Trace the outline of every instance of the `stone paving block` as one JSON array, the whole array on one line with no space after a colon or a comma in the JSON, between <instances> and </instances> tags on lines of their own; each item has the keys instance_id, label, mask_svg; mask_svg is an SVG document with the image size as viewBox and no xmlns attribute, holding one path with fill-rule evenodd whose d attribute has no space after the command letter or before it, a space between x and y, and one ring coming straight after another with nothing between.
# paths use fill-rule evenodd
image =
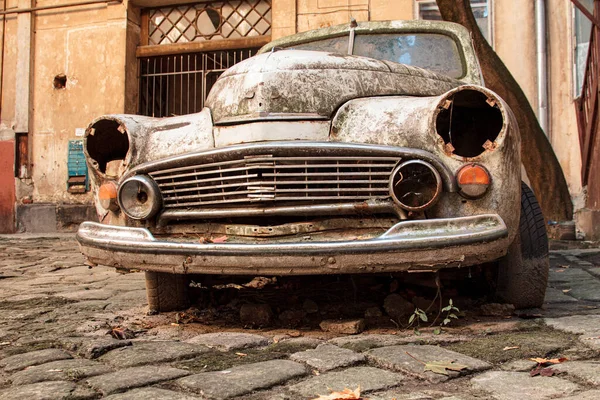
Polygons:
<instances>
[{"instance_id":1,"label":"stone paving block","mask_svg":"<svg viewBox=\"0 0 600 400\"><path fill-rule=\"evenodd\" d=\"M185 389L196 393L200 393L205 397L213 399L223 399L243 395L259 389L265 389L285 382L291 379L303 376L307 373L305 367L301 364L287 360L271 360L268 361L234 367L224 371L203 373L189 376L178 380L176 384Z\"/></svg>"},{"instance_id":2,"label":"stone paving block","mask_svg":"<svg viewBox=\"0 0 600 400\"><path fill-rule=\"evenodd\" d=\"M68 337L60 339L61 346L67 350L75 352L80 356L89 359L95 359L112 350L122 347L131 346L132 342L129 340L118 340L106 335L103 337Z\"/></svg>"},{"instance_id":3,"label":"stone paving block","mask_svg":"<svg viewBox=\"0 0 600 400\"><path fill-rule=\"evenodd\" d=\"M90 359L94 359L99 357L104 354L112 350L123 347L131 346L132 342L129 340L119 340L108 337L103 338L99 338L83 344L77 349L77 353L83 357Z\"/></svg>"},{"instance_id":4,"label":"stone paving block","mask_svg":"<svg viewBox=\"0 0 600 400\"><path fill-rule=\"evenodd\" d=\"M56 361L36 366L33 366L14 374L9 378L13 385L23 385L46 381L73 380L78 380L84 378L108 373L112 371L112 368L94 361L78 359L70 359L66 360Z\"/></svg>"},{"instance_id":5,"label":"stone paving block","mask_svg":"<svg viewBox=\"0 0 600 400\"><path fill-rule=\"evenodd\" d=\"M583 335L579 337L579 340L587 347L596 350L600 350L600 334L596 332L597 333L595 333L591 335Z\"/></svg>"},{"instance_id":6,"label":"stone paving block","mask_svg":"<svg viewBox=\"0 0 600 400\"><path fill-rule=\"evenodd\" d=\"M574 396L562 397L561 400L595 400L600 399L600 390L589 390L591 391L586 391L578 393Z\"/></svg>"},{"instance_id":7,"label":"stone paving block","mask_svg":"<svg viewBox=\"0 0 600 400\"><path fill-rule=\"evenodd\" d=\"M269 344L270 340L264 336L246 333L230 332L217 332L198 335L186 341L187 343L203 345L212 348L216 348L220 350L227 351L254 347L265 346Z\"/></svg>"},{"instance_id":8,"label":"stone paving block","mask_svg":"<svg viewBox=\"0 0 600 400\"><path fill-rule=\"evenodd\" d=\"M448 334L444 333L437 335L430 333L423 333L419 336L412 335L408 336L404 336L381 334L364 334L334 338L328 341L328 343L347 348L356 351L364 351L373 348L398 345L416 343L423 344L453 343L467 340L466 336Z\"/></svg>"},{"instance_id":9,"label":"stone paving block","mask_svg":"<svg viewBox=\"0 0 600 400\"><path fill-rule=\"evenodd\" d=\"M509 362L500 366L501 369L506 371L525 372L530 371L535 368L538 364L536 362L528 360L515 360L510 362Z\"/></svg>"},{"instance_id":10,"label":"stone paving block","mask_svg":"<svg viewBox=\"0 0 600 400\"><path fill-rule=\"evenodd\" d=\"M568 283L592 281L596 281L593 276L587 272L581 269L577 268L562 268L558 269L550 269L549 274L549 282L554 283Z\"/></svg>"},{"instance_id":11,"label":"stone paving block","mask_svg":"<svg viewBox=\"0 0 600 400\"><path fill-rule=\"evenodd\" d=\"M50 381L21 386L12 387L0 393L0 400L63 400L86 399L94 399L98 394L88 388L79 387L74 382L58 381Z\"/></svg>"},{"instance_id":12,"label":"stone paving block","mask_svg":"<svg viewBox=\"0 0 600 400\"><path fill-rule=\"evenodd\" d=\"M294 361L303 362L316 369L322 372L342 367L350 366L365 360L365 356L351 350L345 349L329 344L323 344L312 350L308 350L292 354L289 358Z\"/></svg>"},{"instance_id":13,"label":"stone paving block","mask_svg":"<svg viewBox=\"0 0 600 400\"><path fill-rule=\"evenodd\" d=\"M405 346L390 346L371 350L366 353L368 359L381 367L403 372L421 379L425 379L431 382L442 382L460 375L464 375L492 368L489 363L452 351L437 346L429 345L407 345ZM459 364L465 365L469 368L460 372L454 371L448 371L448 375L437 374L430 371L425 372L423 363L431 362L433 361L453 361Z\"/></svg>"},{"instance_id":14,"label":"stone paving block","mask_svg":"<svg viewBox=\"0 0 600 400\"><path fill-rule=\"evenodd\" d=\"M471 396L463 394L459 396L453 395L450 393L434 390L424 390L416 392L407 393L407 389L404 388L400 389L393 389L382 392L373 393L368 396L368 400L388 400L392 399L397 400L466 400L475 400L475 398Z\"/></svg>"},{"instance_id":15,"label":"stone paving block","mask_svg":"<svg viewBox=\"0 0 600 400\"><path fill-rule=\"evenodd\" d=\"M318 397L318 395L327 395L332 391L340 391L346 388L355 389L360 386L362 393L365 393L390 388L399 385L405 378L399 374L372 367L354 367L340 371L332 372L313 377L307 380L300 382L289 387L291 391L295 392L304 397Z\"/></svg>"},{"instance_id":16,"label":"stone paving block","mask_svg":"<svg viewBox=\"0 0 600 400\"><path fill-rule=\"evenodd\" d=\"M124 393L114 394L103 398L106 400L192 400L200 398L191 395L164 389L152 387L144 388L131 390Z\"/></svg>"},{"instance_id":17,"label":"stone paving block","mask_svg":"<svg viewBox=\"0 0 600 400\"><path fill-rule=\"evenodd\" d=\"M349 320L325 320L320 323L320 327L323 331L330 332L338 334L358 334L365 330L365 323L364 319L351 319Z\"/></svg>"},{"instance_id":18,"label":"stone paving block","mask_svg":"<svg viewBox=\"0 0 600 400\"><path fill-rule=\"evenodd\" d=\"M578 380L594 386L600 386L600 362L596 361L569 361L564 363L553 365L552 368L562 372L566 372L570 376L574 377Z\"/></svg>"},{"instance_id":19,"label":"stone paving block","mask_svg":"<svg viewBox=\"0 0 600 400\"><path fill-rule=\"evenodd\" d=\"M272 344L269 348L269 350L285 352L297 352L303 350L316 348L318 345L323 343L322 340L310 337L301 337L289 338L285 337Z\"/></svg>"},{"instance_id":20,"label":"stone paving block","mask_svg":"<svg viewBox=\"0 0 600 400\"><path fill-rule=\"evenodd\" d=\"M489 393L495 400L512 400L516 399L541 400L560 397L572 394L581 388L579 386L567 380L557 377L530 377L529 373L523 372L489 371L470 379L474 388Z\"/></svg>"},{"instance_id":21,"label":"stone paving block","mask_svg":"<svg viewBox=\"0 0 600 400\"><path fill-rule=\"evenodd\" d=\"M547 318L544 320L547 325L552 327L555 329L570 333L581 334L596 334L600 335L600 315L575 315L556 318Z\"/></svg>"},{"instance_id":22,"label":"stone paving block","mask_svg":"<svg viewBox=\"0 0 600 400\"><path fill-rule=\"evenodd\" d=\"M81 301L86 300L105 300L110 298L115 293L113 290L101 289L91 290L78 290L66 292L58 293L57 296L73 300Z\"/></svg>"},{"instance_id":23,"label":"stone paving block","mask_svg":"<svg viewBox=\"0 0 600 400\"><path fill-rule=\"evenodd\" d=\"M131 346L120 348L110 351L98 359L113 366L122 368L146 364L153 364L186 359L194 357L211 350L206 347L187 343L172 341L151 341L147 342L136 342Z\"/></svg>"},{"instance_id":24,"label":"stone paving block","mask_svg":"<svg viewBox=\"0 0 600 400\"><path fill-rule=\"evenodd\" d=\"M169 367L159 366L143 366L124 369L111 373L90 378L85 381L92 387L106 395L122 392L131 389L150 385L161 382L180 378L190 374L188 371Z\"/></svg>"},{"instance_id":25,"label":"stone paving block","mask_svg":"<svg viewBox=\"0 0 600 400\"><path fill-rule=\"evenodd\" d=\"M24 368L49 362L73 358L70 354L63 350L57 349L45 349L11 356L0 360L0 367L3 367L5 372L13 372L24 369Z\"/></svg>"},{"instance_id":26,"label":"stone paving block","mask_svg":"<svg viewBox=\"0 0 600 400\"><path fill-rule=\"evenodd\" d=\"M566 294L561 290L555 288L547 287L545 296L544 303L552 304L569 303L578 302L578 300L571 296Z\"/></svg>"}]
</instances>

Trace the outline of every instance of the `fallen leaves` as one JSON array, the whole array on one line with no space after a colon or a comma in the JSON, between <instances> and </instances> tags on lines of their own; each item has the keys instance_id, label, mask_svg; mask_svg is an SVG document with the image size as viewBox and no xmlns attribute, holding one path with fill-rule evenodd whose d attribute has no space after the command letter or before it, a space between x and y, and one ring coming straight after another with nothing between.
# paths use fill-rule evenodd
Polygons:
<instances>
[{"instance_id":1,"label":"fallen leaves","mask_svg":"<svg viewBox=\"0 0 600 400\"><path fill-rule=\"evenodd\" d=\"M203 244L207 244L214 243L218 244L221 243L226 243L228 239L228 237L226 236L222 236L214 238L201 237L199 238L199 242Z\"/></svg>"},{"instance_id":2,"label":"fallen leaves","mask_svg":"<svg viewBox=\"0 0 600 400\"><path fill-rule=\"evenodd\" d=\"M503 351L514 350L514 349L518 349L521 347L519 346L507 346L503 348Z\"/></svg>"},{"instance_id":3,"label":"fallen leaves","mask_svg":"<svg viewBox=\"0 0 600 400\"><path fill-rule=\"evenodd\" d=\"M120 327L112 327L107 333L116 339L121 340L131 339L135 337L135 333L129 329L128 328Z\"/></svg>"},{"instance_id":4,"label":"fallen leaves","mask_svg":"<svg viewBox=\"0 0 600 400\"><path fill-rule=\"evenodd\" d=\"M460 372L461 371L468 368L468 366L454 363L454 361L432 361L425 364L424 371L429 371L433 372L437 374L449 375L447 370Z\"/></svg>"},{"instance_id":5,"label":"fallen leaves","mask_svg":"<svg viewBox=\"0 0 600 400\"><path fill-rule=\"evenodd\" d=\"M530 358L530 361L533 361L538 363L539 364L557 364L562 363L569 360L565 357L561 357L563 358L548 359L544 358Z\"/></svg>"},{"instance_id":6,"label":"fallen leaves","mask_svg":"<svg viewBox=\"0 0 600 400\"><path fill-rule=\"evenodd\" d=\"M346 388L342 391L337 392L333 392L328 395L321 395L317 398L311 400L361 400L360 391L360 385L357 389L353 390Z\"/></svg>"},{"instance_id":7,"label":"fallen leaves","mask_svg":"<svg viewBox=\"0 0 600 400\"><path fill-rule=\"evenodd\" d=\"M550 364L557 364L562 363L569 360L565 357L560 358L551 359L543 358L530 358L530 360L538 363L534 369L530 371L530 376L533 377L538 375L546 377L549 377L560 373L561 372L549 367L544 366Z\"/></svg>"},{"instance_id":8,"label":"fallen leaves","mask_svg":"<svg viewBox=\"0 0 600 400\"><path fill-rule=\"evenodd\" d=\"M546 377L549 377L559 373L560 372L550 367L544 368L542 364L538 364L538 366L530 372L530 376L533 377L538 375Z\"/></svg>"}]
</instances>

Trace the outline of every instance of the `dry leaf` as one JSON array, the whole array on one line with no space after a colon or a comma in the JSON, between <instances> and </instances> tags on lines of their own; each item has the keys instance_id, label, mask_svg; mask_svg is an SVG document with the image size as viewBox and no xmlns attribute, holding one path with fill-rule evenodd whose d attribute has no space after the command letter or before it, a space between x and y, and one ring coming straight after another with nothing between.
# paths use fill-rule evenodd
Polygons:
<instances>
[{"instance_id":1,"label":"dry leaf","mask_svg":"<svg viewBox=\"0 0 600 400\"><path fill-rule=\"evenodd\" d=\"M225 243L227 241L228 237L224 235L216 238L211 239L210 242L215 243Z\"/></svg>"},{"instance_id":2,"label":"dry leaf","mask_svg":"<svg viewBox=\"0 0 600 400\"><path fill-rule=\"evenodd\" d=\"M546 377L550 377L554 375L559 373L560 372L550 367L546 368L545 368L541 365L543 364L538 364L538 366L530 372L530 376L533 377L538 375Z\"/></svg>"},{"instance_id":3,"label":"dry leaf","mask_svg":"<svg viewBox=\"0 0 600 400\"><path fill-rule=\"evenodd\" d=\"M455 364L454 361L433 361L425 364L424 371L430 371L435 373L444 375L448 375L447 370L460 371L468 368L468 366L463 365L459 364Z\"/></svg>"},{"instance_id":4,"label":"dry leaf","mask_svg":"<svg viewBox=\"0 0 600 400\"><path fill-rule=\"evenodd\" d=\"M573 289L566 289L562 290L563 293L567 293L571 291Z\"/></svg>"},{"instance_id":5,"label":"dry leaf","mask_svg":"<svg viewBox=\"0 0 600 400\"><path fill-rule=\"evenodd\" d=\"M539 364L555 364L562 363L566 361L568 361L568 359L564 357L555 359L537 358L530 358L530 360L538 363Z\"/></svg>"},{"instance_id":6,"label":"dry leaf","mask_svg":"<svg viewBox=\"0 0 600 400\"><path fill-rule=\"evenodd\" d=\"M135 333L129 329L128 328L120 327L113 327L106 333L109 334L114 338L120 340L131 339L135 337Z\"/></svg>"},{"instance_id":7,"label":"dry leaf","mask_svg":"<svg viewBox=\"0 0 600 400\"><path fill-rule=\"evenodd\" d=\"M340 392L333 392L329 395L321 395L317 398L311 400L361 400L360 393L360 385L357 389L353 390L346 388Z\"/></svg>"},{"instance_id":8,"label":"dry leaf","mask_svg":"<svg viewBox=\"0 0 600 400\"><path fill-rule=\"evenodd\" d=\"M504 347L503 350L504 351L516 349L518 349L521 347L519 346L506 346L508 347Z\"/></svg>"},{"instance_id":9,"label":"dry leaf","mask_svg":"<svg viewBox=\"0 0 600 400\"><path fill-rule=\"evenodd\" d=\"M549 368L545 368L540 371L540 375L546 377L550 377L560 372L550 367Z\"/></svg>"},{"instance_id":10,"label":"dry leaf","mask_svg":"<svg viewBox=\"0 0 600 400\"><path fill-rule=\"evenodd\" d=\"M243 357L247 356L247 354L239 352L236 352L235 354L241 357Z\"/></svg>"}]
</instances>

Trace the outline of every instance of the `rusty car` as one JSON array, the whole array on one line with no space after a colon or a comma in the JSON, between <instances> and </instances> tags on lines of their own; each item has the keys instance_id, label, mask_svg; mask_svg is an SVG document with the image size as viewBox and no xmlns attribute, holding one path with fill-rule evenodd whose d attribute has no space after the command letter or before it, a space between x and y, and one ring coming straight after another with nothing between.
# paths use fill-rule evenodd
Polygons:
<instances>
[{"instance_id":1,"label":"rusty car","mask_svg":"<svg viewBox=\"0 0 600 400\"><path fill-rule=\"evenodd\" d=\"M190 276L266 276L427 272L487 265L493 270L492 296L520 308L539 307L543 302L548 273L548 244L544 220L533 192L522 182L519 131L510 108L502 98L486 88L468 30L458 24L432 21L387 21L344 24L288 36L267 44L256 55L229 68L216 80L200 113L159 118L130 115L105 115L93 120L85 132L85 149L99 222L84 222L76 235L82 251L91 263L145 271L149 308L158 312L185 308Z\"/></svg>"}]
</instances>

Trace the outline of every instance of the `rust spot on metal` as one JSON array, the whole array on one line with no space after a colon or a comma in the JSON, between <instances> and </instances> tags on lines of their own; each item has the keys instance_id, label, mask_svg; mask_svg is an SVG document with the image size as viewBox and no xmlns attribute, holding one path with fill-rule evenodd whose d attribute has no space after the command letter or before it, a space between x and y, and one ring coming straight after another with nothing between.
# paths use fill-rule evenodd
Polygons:
<instances>
[{"instance_id":1,"label":"rust spot on metal","mask_svg":"<svg viewBox=\"0 0 600 400\"><path fill-rule=\"evenodd\" d=\"M441 105L443 109L449 109L450 105L451 107L452 102L453 101L449 99L445 99L447 100Z\"/></svg>"},{"instance_id":2,"label":"rust spot on metal","mask_svg":"<svg viewBox=\"0 0 600 400\"><path fill-rule=\"evenodd\" d=\"M455 147L451 144L453 143L447 143L444 147L445 152L450 155L452 155L455 150Z\"/></svg>"},{"instance_id":3,"label":"rust spot on metal","mask_svg":"<svg viewBox=\"0 0 600 400\"><path fill-rule=\"evenodd\" d=\"M490 97L489 96L486 100L487 103L492 107L496 107L497 104L496 100Z\"/></svg>"},{"instance_id":4,"label":"rust spot on metal","mask_svg":"<svg viewBox=\"0 0 600 400\"><path fill-rule=\"evenodd\" d=\"M124 125L119 125L117 129L119 129L117 130L123 134L127 133L126 132L126 129Z\"/></svg>"},{"instance_id":5,"label":"rust spot on metal","mask_svg":"<svg viewBox=\"0 0 600 400\"><path fill-rule=\"evenodd\" d=\"M485 149L491 151L495 150L497 146L495 142L490 142L492 141L488 140L481 146Z\"/></svg>"}]
</instances>

